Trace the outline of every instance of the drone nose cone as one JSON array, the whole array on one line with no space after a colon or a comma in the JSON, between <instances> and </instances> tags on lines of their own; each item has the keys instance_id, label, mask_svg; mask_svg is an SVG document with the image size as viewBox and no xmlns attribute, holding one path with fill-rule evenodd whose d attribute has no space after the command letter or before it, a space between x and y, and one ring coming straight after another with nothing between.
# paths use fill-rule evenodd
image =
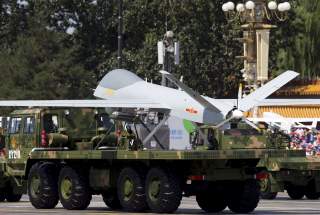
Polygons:
<instances>
[{"instance_id":1,"label":"drone nose cone","mask_svg":"<svg viewBox=\"0 0 320 215\"><path fill-rule=\"evenodd\" d=\"M116 69L107 73L100 82L96 89L95 88L94 96L101 98L107 99L114 96L116 91L123 88L127 87L143 80L133 73L127 70L123 69Z\"/></svg>"},{"instance_id":2,"label":"drone nose cone","mask_svg":"<svg viewBox=\"0 0 320 215\"><path fill-rule=\"evenodd\" d=\"M106 92L106 88L105 88L101 86L99 84L95 90L93 95L98 98L107 99L107 96L105 92Z\"/></svg>"},{"instance_id":3,"label":"drone nose cone","mask_svg":"<svg viewBox=\"0 0 320 215\"><path fill-rule=\"evenodd\" d=\"M243 117L243 112L237 109L232 112L232 117L236 119L239 119Z\"/></svg>"}]
</instances>

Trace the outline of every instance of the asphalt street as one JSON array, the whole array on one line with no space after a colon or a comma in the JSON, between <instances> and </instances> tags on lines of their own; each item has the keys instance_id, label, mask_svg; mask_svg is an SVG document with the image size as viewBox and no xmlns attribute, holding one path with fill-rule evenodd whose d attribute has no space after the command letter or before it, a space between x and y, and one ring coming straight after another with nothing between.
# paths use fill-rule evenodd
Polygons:
<instances>
[{"instance_id":1,"label":"asphalt street","mask_svg":"<svg viewBox=\"0 0 320 215\"><path fill-rule=\"evenodd\" d=\"M55 209L45 210L34 209L28 201L27 196L23 196L22 201L15 203L8 203L6 202L0 203L0 215L4 215L8 214L13 215L29 215L34 214L38 215L55 214L71 215L76 214L86 214L90 215L101 214L127 214L126 212L120 211L112 211L107 208L104 204L100 196L94 196L92 202L87 210L79 211L69 211L62 208L60 203ZM320 200L309 200L305 199L299 200L290 200L288 196L284 193L282 193L274 200L261 200L259 205L256 210L251 214L320 214ZM205 214L198 206L194 198L184 198L180 207L176 214ZM232 214L232 212L227 209L221 214ZM151 213L142 213L145 214L153 214ZM136 213L130 213L133 214L138 214Z\"/></svg>"}]
</instances>

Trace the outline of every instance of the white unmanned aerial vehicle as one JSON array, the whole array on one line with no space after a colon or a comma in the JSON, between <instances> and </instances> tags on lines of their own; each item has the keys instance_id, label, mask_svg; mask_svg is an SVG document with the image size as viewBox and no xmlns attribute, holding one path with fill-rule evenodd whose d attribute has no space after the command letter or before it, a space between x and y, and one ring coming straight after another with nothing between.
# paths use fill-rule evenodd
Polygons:
<instances>
[{"instance_id":1,"label":"white unmanned aerial vehicle","mask_svg":"<svg viewBox=\"0 0 320 215\"><path fill-rule=\"evenodd\" d=\"M219 127L233 119L239 119L243 118L243 112L247 111L260 103L268 96L297 76L298 73L291 71L287 71L258 89L244 98L238 98L238 107L235 107L234 100L219 100L204 96L202 96L178 80L171 74L165 71L160 71L164 76L176 85L178 89L171 88L147 82L131 72L123 69L117 69L111 71L105 75L95 90L94 95L103 100L14 100L0 101L0 106L53 107L94 107L119 108L132 110L143 109L148 109L157 112L164 113L165 118L159 123L159 127L171 116L177 117L181 119L185 119L197 123Z\"/></svg>"}]
</instances>

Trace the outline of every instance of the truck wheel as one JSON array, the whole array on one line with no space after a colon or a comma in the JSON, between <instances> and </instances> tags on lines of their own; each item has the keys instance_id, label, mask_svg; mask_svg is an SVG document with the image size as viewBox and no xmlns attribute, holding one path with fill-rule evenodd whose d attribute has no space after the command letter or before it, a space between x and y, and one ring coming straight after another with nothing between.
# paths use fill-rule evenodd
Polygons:
<instances>
[{"instance_id":1,"label":"truck wheel","mask_svg":"<svg viewBox=\"0 0 320 215\"><path fill-rule=\"evenodd\" d=\"M89 188L88 180L81 174L77 172L73 169L70 167L64 167L60 172L58 185L59 195L60 201L64 208L70 210L82 210L87 208L90 203L92 197Z\"/></svg>"},{"instance_id":2,"label":"truck wheel","mask_svg":"<svg viewBox=\"0 0 320 215\"><path fill-rule=\"evenodd\" d=\"M4 189L0 189L0 202L6 201L5 200L5 196Z\"/></svg>"},{"instance_id":3,"label":"truck wheel","mask_svg":"<svg viewBox=\"0 0 320 215\"><path fill-rule=\"evenodd\" d=\"M138 212L139 211L143 211L147 209L147 206L145 194L145 176L131 168L124 168L120 173L118 178L117 185L117 191L119 200L121 205L125 210Z\"/></svg>"},{"instance_id":4,"label":"truck wheel","mask_svg":"<svg viewBox=\"0 0 320 215\"><path fill-rule=\"evenodd\" d=\"M244 184L240 183L234 186L232 186L233 189L229 191L228 196L229 196L228 201L228 205L229 209L235 213L249 213L253 211L257 206L259 201L260 195L260 188L257 180L255 180L249 179L251 180L247 180L243 183Z\"/></svg>"},{"instance_id":5,"label":"truck wheel","mask_svg":"<svg viewBox=\"0 0 320 215\"><path fill-rule=\"evenodd\" d=\"M305 195L308 199L312 200L316 200L320 198L320 193L318 192L316 192L316 188L314 182L315 181L310 181L312 182L309 182L305 189Z\"/></svg>"},{"instance_id":6,"label":"truck wheel","mask_svg":"<svg viewBox=\"0 0 320 215\"><path fill-rule=\"evenodd\" d=\"M102 194L103 200L106 205L111 209L121 209L122 207L120 203L119 199L117 195L117 191L115 189L111 189L103 193Z\"/></svg>"},{"instance_id":7,"label":"truck wheel","mask_svg":"<svg viewBox=\"0 0 320 215\"><path fill-rule=\"evenodd\" d=\"M306 197L311 200L316 200L320 198L320 193L319 192L311 191L306 191L305 194Z\"/></svg>"},{"instance_id":8,"label":"truck wheel","mask_svg":"<svg viewBox=\"0 0 320 215\"><path fill-rule=\"evenodd\" d=\"M13 189L10 187L5 194L6 200L9 202L19 202L22 196L22 194L15 194L13 193Z\"/></svg>"},{"instance_id":9,"label":"truck wheel","mask_svg":"<svg viewBox=\"0 0 320 215\"><path fill-rule=\"evenodd\" d=\"M42 209L49 209L53 208L57 205L58 201L57 182L57 176L56 178L57 173L55 165L51 163L37 163L31 167L28 177L28 193L31 203L35 208Z\"/></svg>"},{"instance_id":10,"label":"truck wheel","mask_svg":"<svg viewBox=\"0 0 320 215\"><path fill-rule=\"evenodd\" d=\"M267 179L262 179L259 181L260 187L260 193L261 191L260 195L262 199L264 199L271 200L276 198L277 194L277 192L271 192L271 183L269 179L270 178L265 178Z\"/></svg>"},{"instance_id":11,"label":"truck wheel","mask_svg":"<svg viewBox=\"0 0 320 215\"><path fill-rule=\"evenodd\" d=\"M180 184L180 181L178 177L172 173L164 170L160 168L153 168L147 173L146 184L146 192L147 202L149 207L153 212L160 213L171 213L177 210L180 204L182 197L182 192Z\"/></svg>"},{"instance_id":12,"label":"truck wheel","mask_svg":"<svg viewBox=\"0 0 320 215\"><path fill-rule=\"evenodd\" d=\"M8 202L16 202L20 201L20 200L22 196L22 194L15 194L13 190L13 187L9 185L8 185L6 190L5 188L5 197Z\"/></svg>"},{"instance_id":13,"label":"truck wheel","mask_svg":"<svg viewBox=\"0 0 320 215\"><path fill-rule=\"evenodd\" d=\"M287 193L290 198L294 200L298 200L303 198L305 193L304 187L303 186L291 185L287 187Z\"/></svg>"},{"instance_id":14,"label":"truck wheel","mask_svg":"<svg viewBox=\"0 0 320 215\"><path fill-rule=\"evenodd\" d=\"M227 206L226 200L225 199L221 193L215 191L210 189L210 190L202 192L196 194L196 200L198 204L201 209L208 213L217 213L223 211Z\"/></svg>"},{"instance_id":15,"label":"truck wheel","mask_svg":"<svg viewBox=\"0 0 320 215\"><path fill-rule=\"evenodd\" d=\"M22 194L7 194L6 196L6 200L9 202L19 202L22 196Z\"/></svg>"}]
</instances>

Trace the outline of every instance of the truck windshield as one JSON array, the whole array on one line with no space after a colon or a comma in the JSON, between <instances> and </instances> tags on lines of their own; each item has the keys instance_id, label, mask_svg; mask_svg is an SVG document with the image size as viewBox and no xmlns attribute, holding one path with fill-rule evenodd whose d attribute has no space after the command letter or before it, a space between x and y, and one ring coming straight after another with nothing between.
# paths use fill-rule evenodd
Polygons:
<instances>
[{"instance_id":1,"label":"truck windshield","mask_svg":"<svg viewBox=\"0 0 320 215\"><path fill-rule=\"evenodd\" d=\"M21 127L21 117L15 117L11 118L8 132L11 134L13 134L18 133Z\"/></svg>"},{"instance_id":2,"label":"truck windshield","mask_svg":"<svg viewBox=\"0 0 320 215\"><path fill-rule=\"evenodd\" d=\"M35 118L33 117L27 117L25 120L24 129L24 133L29 134L30 134L34 133L35 123Z\"/></svg>"}]
</instances>

